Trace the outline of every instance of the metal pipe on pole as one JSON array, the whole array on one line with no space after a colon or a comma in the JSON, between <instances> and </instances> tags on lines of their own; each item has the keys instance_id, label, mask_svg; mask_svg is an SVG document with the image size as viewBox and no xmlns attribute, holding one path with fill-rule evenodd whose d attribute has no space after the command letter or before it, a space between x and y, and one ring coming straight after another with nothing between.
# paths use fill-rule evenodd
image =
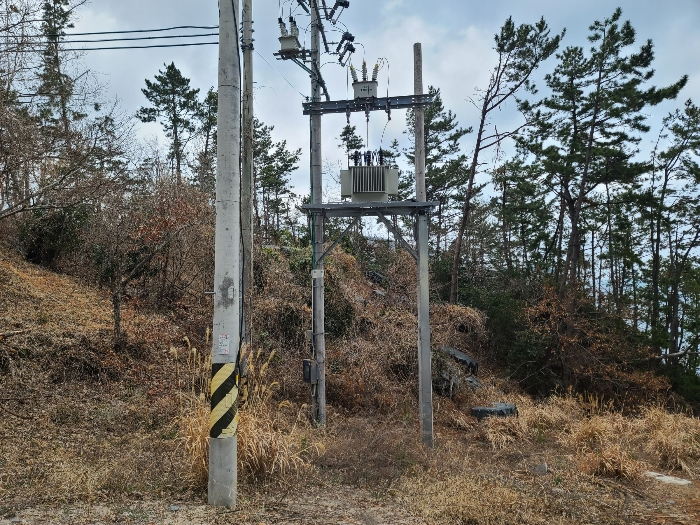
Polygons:
<instances>
[{"instance_id":1,"label":"metal pipe on pole","mask_svg":"<svg viewBox=\"0 0 700 525\"><path fill-rule=\"evenodd\" d=\"M434 447L433 423L432 382L430 338L429 303L429 280L428 219L425 211L420 211L417 217L418 271L418 320L419 326L418 337L419 377L419 407L421 434L423 444L429 447ZM416 200L420 202L427 202L425 174L424 107L418 107L414 109L415 121L415 156ZM422 47L420 43L414 43L414 94L423 95L422 62Z\"/></svg>"},{"instance_id":2,"label":"metal pipe on pole","mask_svg":"<svg viewBox=\"0 0 700 525\"><path fill-rule=\"evenodd\" d=\"M242 129L243 141L242 175L241 180L241 221L243 256L243 288L244 310L246 314L245 333L245 340L249 345L252 341L252 300L253 278L253 226L254 176L253 172L254 134L253 74L253 25L252 0L243 0L242 21L242 49L244 69L243 76L243 92L242 103L243 125Z\"/></svg>"},{"instance_id":3,"label":"metal pipe on pole","mask_svg":"<svg viewBox=\"0 0 700 525\"><path fill-rule=\"evenodd\" d=\"M241 194L240 159L240 119L241 115L240 64L238 33L239 9L237 0L221 0L219 7L218 133L217 152L215 266L210 433L208 499L210 506L235 506L237 493L237 427L238 423L237 400L237 362L243 322L241 307L241 234L240 200Z\"/></svg>"},{"instance_id":4,"label":"metal pipe on pole","mask_svg":"<svg viewBox=\"0 0 700 525\"><path fill-rule=\"evenodd\" d=\"M312 277L312 325L314 358L317 365L317 380L314 404L316 420L319 425L326 425L326 380L325 357L324 300L324 264L321 258L324 251L324 221L322 215L313 215L312 220L313 258L314 263ZM321 113L311 114L311 138L311 202L319 205L322 201L322 182ZM310 0L311 22L311 69L313 73L311 77L312 102L320 101L320 84L318 75L320 74L320 27L321 21L319 17L318 0Z\"/></svg>"}]
</instances>

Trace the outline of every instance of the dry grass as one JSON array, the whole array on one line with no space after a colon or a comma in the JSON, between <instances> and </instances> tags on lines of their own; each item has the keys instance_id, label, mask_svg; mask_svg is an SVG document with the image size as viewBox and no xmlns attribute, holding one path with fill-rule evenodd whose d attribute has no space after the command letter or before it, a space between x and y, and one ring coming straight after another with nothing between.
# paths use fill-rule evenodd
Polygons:
<instances>
[{"instance_id":1,"label":"dry grass","mask_svg":"<svg viewBox=\"0 0 700 525\"><path fill-rule=\"evenodd\" d=\"M488 418L483 422L484 431L487 439L494 449L502 450L516 443L542 443L550 438L568 430L575 421L582 416L582 410L575 400L569 397L552 397L543 402L535 402L527 396L509 396L510 401L515 403L518 409L518 417L502 418Z\"/></svg>"},{"instance_id":2,"label":"dry grass","mask_svg":"<svg viewBox=\"0 0 700 525\"><path fill-rule=\"evenodd\" d=\"M424 479L413 479L401 486L402 492L409 494L403 501L417 510L426 525L492 525L509 523L521 525L536 523L572 523L566 519L554 518L544 502L533 495L529 495L509 484L501 481L489 479L467 472L457 476L452 476L439 483ZM543 521L545 516L550 519Z\"/></svg>"},{"instance_id":3,"label":"dry grass","mask_svg":"<svg viewBox=\"0 0 700 525\"><path fill-rule=\"evenodd\" d=\"M75 278L50 272L25 262L11 254L0 250L0 282L2 289L0 296L0 332L12 329L27 329L58 332L74 330L86 333L110 328L112 321L107 294L81 283Z\"/></svg>"},{"instance_id":4,"label":"dry grass","mask_svg":"<svg viewBox=\"0 0 700 525\"><path fill-rule=\"evenodd\" d=\"M658 457L661 467L673 470L681 470L695 475L697 467L696 463L700 460L700 420L682 414L670 413L662 408L655 407L645 409L639 425L641 432L644 436L645 446L646 451Z\"/></svg>"},{"instance_id":5,"label":"dry grass","mask_svg":"<svg viewBox=\"0 0 700 525\"><path fill-rule=\"evenodd\" d=\"M315 433L305 425L294 425L290 432L276 427L274 416L266 406L257 405L257 407L239 411L240 419L238 429L238 467L239 477L242 481L250 483L260 483L285 484L309 471L313 461L324 453L325 447L321 442L309 438ZM191 399L189 408L179 419L181 436L187 456L189 469L186 477L193 485L203 489L208 481L209 418L210 414L209 405L198 399Z\"/></svg>"},{"instance_id":6,"label":"dry grass","mask_svg":"<svg viewBox=\"0 0 700 525\"><path fill-rule=\"evenodd\" d=\"M638 492L645 491L647 509L655 505L654 491L642 483L628 489L643 467L681 470L694 478L700 461L700 431L697 419L651 407L635 418L616 413L594 396L579 398L563 396L536 402L481 369L480 378L486 388L461 392L452 400L435 396L436 450L418 447L416 376L415 262L398 256L386 298L373 293L351 258L334 252L329 260L331 279L349 282L336 287L334 301L353 315L348 335L328 340L329 427L322 431L311 427L307 418L308 387L300 381L299 359L309 353L303 334L309 323L306 288L296 282L282 256L260 267L254 352L250 352L249 400L242 409L239 430L239 467L242 494L257 492L279 500L279 486L298 487L315 478L323 484L340 481L369 488L389 507L400 505L426 523L443 525L613 523L635 522L633 512L621 515ZM117 356L108 346L109 298L86 288L88 302L95 301L87 311L79 284L22 263L14 263L0 257L0 321L11 330L29 325L43 328L4 342L17 373L0 370L3 397L22 397L23 402L6 403L1 407L32 418L26 421L4 413L0 417L0 508L72 501L115 501L127 497L163 500L186 499L200 504L207 477L210 375L208 318L187 324L182 319L125 309L125 319L133 338L143 341L143 352ZM433 339L480 357L483 317L474 310L435 305ZM516 402L520 417L478 422L468 414L472 406L492 401ZM13 311L13 289L30 298ZM78 336L66 336L57 324L68 323ZM532 468L547 461L547 474L535 475ZM36 324L37 306L49 319L42 325ZM47 284L31 288L47 276ZM338 490L340 504L344 504L342 488Z\"/></svg>"},{"instance_id":7,"label":"dry grass","mask_svg":"<svg viewBox=\"0 0 700 525\"><path fill-rule=\"evenodd\" d=\"M262 349L244 349L241 358L247 362L247 374L239 396L242 401L238 431L238 467L241 480L253 483L286 483L310 470L313 459L323 454L325 448L321 442L310 442L306 434L313 434L307 424L300 424L299 414L286 431L276 426L276 420L285 415L284 410L292 405L289 401L282 401L274 412L271 408L271 399L278 385L276 381L268 380L269 367L276 354L272 350L265 360ZM208 390L197 395L193 389L186 403L188 408L183 410L179 418L180 431L188 461L189 469L186 477L195 486L205 488L208 481L208 461L210 414ZM197 354L196 349L190 348L185 366L190 376L204 378L211 368L210 357L202 360ZM196 385L198 380L193 380L192 385Z\"/></svg>"},{"instance_id":8,"label":"dry grass","mask_svg":"<svg viewBox=\"0 0 700 525\"><path fill-rule=\"evenodd\" d=\"M414 510L426 525L563 525L598 523L610 525L620 525L636 521L629 520L626 515L634 514L634 500L626 501L624 496L614 491L602 490L591 476L577 473L563 473L557 476L558 483L511 470L499 464L482 465L476 458L471 464L465 464L461 472L445 476L420 476L404 479L395 489L403 505Z\"/></svg>"},{"instance_id":9,"label":"dry grass","mask_svg":"<svg viewBox=\"0 0 700 525\"><path fill-rule=\"evenodd\" d=\"M185 478L195 486L206 487L208 482L208 463L210 420L210 408L208 404L197 400L192 402L189 408L179 417L180 432L188 462L188 470Z\"/></svg>"},{"instance_id":10,"label":"dry grass","mask_svg":"<svg viewBox=\"0 0 700 525\"><path fill-rule=\"evenodd\" d=\"M644 476L644 472L648 470L648 466L643 462L635 459L630 451L618 443L605 443L594 452L585 453L578 458L578 466L581 471L589 474L623 479L636 482L642 480Z\"/></svg>"},{"instance_id":11,"label":"dry grass","mask_svg":"<svg viewBox=\"0 0 700 525\"><path fill-rule=\"evenodd\" d=\"M637 437L635 420L625 417L618 413L612 413L607 415L597 415L581 419L572 423L568 431L561 434L560 440L565 444L578 451L585 452L597 449L611 442L618 442L623 441L630 442Z\"/></svg>"},{"instance_id":12,"label":"dry grass","mask_svg":"<svg viewBox=\"0 0 700 525\"><path fill-rule=\"evenodd\" d=\"M618 412L603 410L599 405L591 404L590 399L567 397L553 397L539 404L526 397L520 396L515 399L519 412L519 417L505 418L488 418L482 425L485 438L495 450L504 450L517 445L545 443L557 443L576 455L576 463L583 472L597 475L639 480L649 465L664 469L679 470L694 475L700 455L700 420L686 415L671 413L662 408L647 408L639 417L625 416Z\"/></svg>"},{"instance_id":13,"label":"dry grass","mask_svg":"<svg viewBox=\"0 0 700 525\"><path fill-rule=\"evenodd\" d=\"M313 461L325 452L325 446L319 441L312 441L306 436L315 434L296 427L287 433L276 427L269 414L263 411L253 410L242 412L239 427L239 467L244 480L259 482L286 483L310 470Z\"/></svg>"}]
</instances>

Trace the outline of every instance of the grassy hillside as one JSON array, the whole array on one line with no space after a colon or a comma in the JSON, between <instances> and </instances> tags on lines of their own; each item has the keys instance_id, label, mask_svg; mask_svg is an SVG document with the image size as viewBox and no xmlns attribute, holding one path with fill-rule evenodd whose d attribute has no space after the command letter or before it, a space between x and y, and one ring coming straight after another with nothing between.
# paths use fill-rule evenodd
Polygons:
<instances>
[{"instance_id":1,"label":"grassy hillside","mask_svg":"<svg viewBox=\"0 0 700 525\"><path fill-rule=\"evenodd\" d=\"M538 401L527 397L495 369L486 350L483 313L468 308L434 305L431 312L434 345L447 344L479 358L482 390L462 389L452 399L435 395L436 449L427 451L418 445L413 262L398 256L383 287L366 280L352 257L337 250L329 259L327 272L329 425L316 429L308 421L308 389L301 381L300 359L308 353L303 335L310 318L304 253L257 253L253 348L246 406L242 408L239 453L241 496L236 511L204 508L208 420L209 306L179 305L168 315L147 311L132 300L122 314L130 343L117 353L111 346L111 301L106 292L24 262L5 251L0 256L0 523L16 515L28 523L289 523L416 523L447 524L696 523L700 516L697 485L673 486L650 480L645 471L666 472L695 482L700 474L700 425L697 419L652 405L621 414L595 396L564 395ZM477 422L469 413L472 406L491 401L516 402L520 417Z\"/></svg>"}]
</instances>

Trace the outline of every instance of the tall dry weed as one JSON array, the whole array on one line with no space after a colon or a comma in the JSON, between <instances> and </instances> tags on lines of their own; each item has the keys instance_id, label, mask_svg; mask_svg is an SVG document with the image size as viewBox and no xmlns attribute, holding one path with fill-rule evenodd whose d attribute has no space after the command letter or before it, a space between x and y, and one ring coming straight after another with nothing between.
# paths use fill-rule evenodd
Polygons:
<instances>
[{"instance_id":1,"label":"tall dry weed","mask_svg":"<svg viewBox=\"0 0 700 525\"><path fill-rule=\"evenodd\" d=\"M692 474L696 471L691 464L700 459L700 420L681 414L669 412L659 407L652 407L644 410L643 415L639 423L640 431L645 437L645 447L646 451L656 455L662 467L674 470L681 470Z\"/></svg>"},{"instance_id":2,"label":"tall dry weed","mask_svg":"<svg viewBox=\"0 0 700 525\"><path fill-rule=\"evenodd\" d=\"M619 413L611 413L586 417L573 423L568 430L560 435L560 442L574 449L576 453L576 462L580 470L588 474L626 479L630 481L639 481L647 469L646 463L637 459L638 448L637 443L639 436L637 432L637 423L634 419L626 417ZM589 412L589 405L581 402L581 409Z\"/></svg>"},{"instance_id":3,"label":"tall dry weed","mask_svg":"<svg viewBox=\"0 0 700 525\"><path fill-rule=\"evenodd\" d=\"M262 350L244 348L241 357L247 359L248 370L245 382L241 387L242 406L239 411L238 440L238 472L241 480L251 482L287 482L309 470L314 459L326 452L323 443L308 438L312 432L308 425L300 425L299 414L291 423L291 429L285 432L276 426L276 420L285 408L290 406L289 401L283 401L273 408L271 398L278 384L268 378L269 367L276 354L272 350L265 360ZM188 460L187 480L193 485L202 488L208 483L208 461L210 418L209 395L188 395L186 405L179 418L180 433ZM193 358L186 362L187 370L193 365L196 372L202 364Z\"/></svg>"},{"instance_id":4,"label":"tall dry weed","mask_svg":"<svg viewBox=\"0 0 700 525\"><path fill-rule=\"evenodd\" d=\"M590 452L606 445L611 442L630 441L630 436L634 435L635 422L617 413L611 414L588 417L574 423L569 430L560 437L562 442L580 452Z\"/></svg>"},{"instance_id":5,"label":"tall dry weed","mask_svg":"<svg viewBox=\"0 0 700 525\"><path fill-rule=\"evenodd\" d=\"M567 432L583 414L575 399L568 397L552 397L542 402L536 402L526 396L516 396L515 401L518 411L518 417L498 418L489 418L484 421L485 433L487 439L494 449L503 449L515 443L524 443L543 442L552 437L557 438L563 433Z\"/></svg>"},{"instance_id":6,"label":"tall dry weed","mask_svg":"<svg viewBox=\"0 0 700 525\"><path fill-rule=\"evenodd\" d=\"M186 479L195 486L206 487L208 480L208 464L210 417L210 405L199 399L194 399L186 413L181 414L179 419L181 436L188 461L188 467Z\"/></svg>"},{"instance_id":7,"label":"tall dry weed","mask_svg":"<svg viewBox=\"0 0 700 525\"><path fill-rule=\"evenodd\" d=\"M637 458L645 438L640 431L640 421L612 412L605 412L599 404L591 408L591 400L569 396L550 398L543 402L535 402L527 396L519 396L515 399L520 416L505 418L490 418L484 421L484 435L494 449L503 449L516 445L551 442L573 449L579 469L588 474L621 478L633 481L640 480L648 465ZM673 443L661 442L660 438L653 442L657 448L680 453L678 448L672 449ZM599 415L590 416L591 412Z\"/></svg>"},{"instance_id":8,"label":"tall dry weed","mask_svg":"<svg viewBox=\"0 0 700 525\"><path fill-rule=\"evenodd\" d=\"M619 443L606 442L600 446L598 450L594 452L590 452L580 455L577 462L580 470L588 474L625 479L631 481L638 481L642 479L647 467L645 463L634 458L632 452Z\"/></svg>"},{"instance_id":9,"label":"tall dry weed","mask_svg":"<svg viewBox=\"0 0 700 525\"><path fill-rule=\"evenodd\" d=\"M269 413L259 409L254 409L249 411L242 412L239 427L239 441L238 445L239 463L239 471L245 480L259 482L287 482L307 472L312 466L312 461L325 453L325 446L320 442L310 442L304 432L293 431L285 433L276 428Z\"/></svg>"}]
</instances>

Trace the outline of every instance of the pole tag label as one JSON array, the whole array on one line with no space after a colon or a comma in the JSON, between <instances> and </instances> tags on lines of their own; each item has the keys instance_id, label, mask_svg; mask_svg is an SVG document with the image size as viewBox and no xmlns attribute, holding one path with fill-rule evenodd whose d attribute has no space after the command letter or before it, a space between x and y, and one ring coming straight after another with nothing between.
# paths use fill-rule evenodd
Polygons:
<instances>
[{"instance_id":1,"label":"pole tag label","mask_svg":"<svg viewBox=\"0 0 700 525\"><path fill-rule=\"evenodd\" d=\"M229 355L230 353L229 334L220 334L219 337L219 355Z\"/></svg>"}]
</instances>

